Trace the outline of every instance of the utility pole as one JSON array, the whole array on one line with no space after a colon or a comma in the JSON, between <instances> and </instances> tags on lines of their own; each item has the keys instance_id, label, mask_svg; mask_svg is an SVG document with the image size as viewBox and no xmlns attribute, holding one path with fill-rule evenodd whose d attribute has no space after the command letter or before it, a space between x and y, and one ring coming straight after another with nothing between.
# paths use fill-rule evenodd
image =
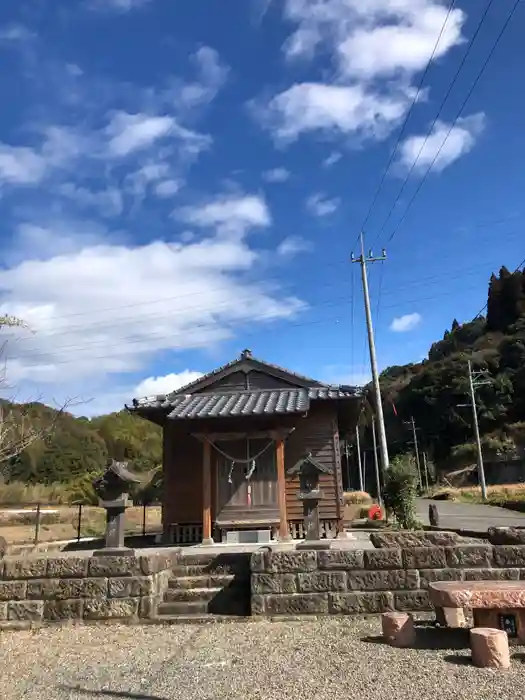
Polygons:
<instances>
[{"instance_id":1,"label":"utility pole","mask_svg":"<svg viewBox=\"0 0 525 700\"><path fill-rule=\"evenodd\" d=\"M361 458L360 444L359 429L359 421L356 425L356 448L358 464L358 471L359 477L360 491L364 491L363 474Z\"/></svg>"},{"instance_id":2,"label":"utility pole","mask_svg":"<svg viewBox=\"0 0 525 700\"><path fill-rule=\"evenodd\" d=\"M415 456L418 474L419 482L421 489L423 488L422 474L421 469L419 450L418 448L417 433L415 422L412 415L409 422L404 421L406 425L410 425L412 429L414 446Z\"/></svg>"},{"instance_id":3,"label":"utility pole","mask_svg":"<svg viewBox=\"0 0 525 700\"><path fill-rule=\"evenodd\" d=\"M473 423L476 442L477 446L478 466L478 470L479 480L481 488L482 498L485 502L487 499L487 493L484 469L482 449L481 440L479 430L477 408L475 390L476 387L489 382L474 381L482 375L482 373L477 373L474 377L472 370L472 364L470 359L468 362L469 384L471 403L473 415Z\"/></svg>"},{"instance_id":4,"label":"utility pole","mask_svg":"<svg viewBox=\"0 0 525 700\"><path fill-rule=\"evenodd\" d=\"M379 504L382 505L381 485L379 464L377 452L376 427L375 429L375 414L372 417L372 435L373 441L374 463L375 468L376 484L377 496Z\"/></svg>"},{"instance_id":5,"label":"utility pole","mask_svg":"<svg viewBox=\"0 0 525 700\"><path fill-rule=\"evenodd\" d=\"M361 254L357 260L352 253L351 261L360 264L361 268L363 291L369 346L371 367L374 389L379 432L379 443L382 467L385 474L389 467L389 460L388 449L381 396L375 346L369 295L367 272L367 263L372 263L386 260L386 253L384 248L380 257L373 257L371 250L366 258L364 251L364 238L362 232L360 236Z\"/></svg>"},{"instance_id":6,"label":"utility pole","mask_svg":"<svg viewBox=\"0 0 525 700\"><path fill-rule=\"evenodd\" d=\"M429 474L427 462L426 453L427 452L423 451L423 462L425 479L426 487L427 492L429 488Z\"/></svg>"}]
</instances>

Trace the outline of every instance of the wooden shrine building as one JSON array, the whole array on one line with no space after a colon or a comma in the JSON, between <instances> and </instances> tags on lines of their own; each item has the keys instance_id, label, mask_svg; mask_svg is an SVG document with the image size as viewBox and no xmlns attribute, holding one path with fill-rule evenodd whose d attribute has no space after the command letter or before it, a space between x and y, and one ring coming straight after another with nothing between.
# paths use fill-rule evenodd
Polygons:
<instances>
[{"instance_id":1,"label":"wooden shrine building","mask_svg":"<svg viewBox=\"0 0 525 700\"><path fill-rule=\"evenodd\" d=\"M318 510L322 533L335 535L341 528L344 508L339 437L355 428L360 402L359 394L353 387L327 385L255 358L247 349L236 359L171 394L134 400L128 410L163 427L163 528L165 540L177 544L220 541L228 531L271 530L278 539L303 538L303 507L299 497L300 485L300 464L306 461L319 472L319 485L322 495Z\"/></svg>"}]
</instances>

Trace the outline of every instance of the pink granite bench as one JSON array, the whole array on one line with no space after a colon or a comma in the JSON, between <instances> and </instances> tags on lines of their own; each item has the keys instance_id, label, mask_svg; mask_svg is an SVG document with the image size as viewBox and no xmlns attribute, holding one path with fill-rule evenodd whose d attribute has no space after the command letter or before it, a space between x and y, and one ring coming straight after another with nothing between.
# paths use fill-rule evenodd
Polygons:
<instances>
[{"instance_id":1,"label":"pink granite bench","mask_svg":"<svg viewBox=\"0 0 525 700\"><path fill-rule=\"evenodd\" d=\"M472 609L474 618L474 626L505 630L509 637L509 641L520 642L525 641L525 581L488 581L454 582L430 582L429 587L430 599L436 610L436 621L451 627L459 627L464 625L463 609Z\"/></svg>"}]
</instances>

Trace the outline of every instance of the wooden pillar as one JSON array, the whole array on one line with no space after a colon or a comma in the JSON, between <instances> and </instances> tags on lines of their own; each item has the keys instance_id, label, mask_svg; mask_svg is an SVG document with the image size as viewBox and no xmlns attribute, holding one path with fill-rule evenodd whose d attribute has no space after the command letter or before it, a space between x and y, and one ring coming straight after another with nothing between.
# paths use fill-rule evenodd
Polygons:
<instances>
[{"instance_id":1,"label":"wooden pillar","mask_svg":"<svg viewBox=\"0 0 525 700\"><path fill-rule=\"evenodd\" d=\"M212 533L211 508L211 445L206 439L203 444L203 531L202 544L207 545L213 544Z\"/></svg>"},{"instance_id":2,"label":"wooden pillar","mask_svg":"<svg viewBox=\"0 0 525 700\"><path fill-rule=\"evenodd\" d=\"M286 503L286 489L285 474L284 451L284 439L280 435L276 437L276 454L278 497L280 522L279 525L279 540L283 541L291 539L288 527Z\"/></svg>"}]
</instances>

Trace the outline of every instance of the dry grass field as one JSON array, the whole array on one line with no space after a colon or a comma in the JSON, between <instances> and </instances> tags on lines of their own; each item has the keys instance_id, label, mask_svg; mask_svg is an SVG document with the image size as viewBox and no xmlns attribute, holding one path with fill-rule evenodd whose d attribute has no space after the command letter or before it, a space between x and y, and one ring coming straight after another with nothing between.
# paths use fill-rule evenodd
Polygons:
<instances>
[{"instance_id":1,"label":"dry grass field","mask_svg":"<svg viewBox=\"0 0 525 700\"><path fill-rule=\"evenodd\" d=\"M75 506L62 506L42 506L40 515L39 542L49 542L76 539L78 531L79 508ZM36 510L34 506L25 508L9 506L5 506L0 509L0 536L4 537L8 544L25 544L34 542L36 523ZM105 510L97 507L83 506L82 511L80 535L83 537L103 536L105 529ZM143 526L143 507L132 507L126 510L126 535L141 534ZM146 507L146 533L159 532L161 527L161 508L156 506Z\"/></svg>"},{"instance_id":2,"label":"dry grass field","mask_svg":"<svg viewBox=\"0 0 525 700\"><path fill-rule=\"evenodd\" d=\"M494 503L513 502L525 501L525 483L515 483L517 484L497 485L488 486L487 490L489 501ZM431 492L430 496L442 500L453 500L469 502L480 502L481 498L480 487L469 486L467 487L441 487Z\"/></svg>"}]
</instances>

